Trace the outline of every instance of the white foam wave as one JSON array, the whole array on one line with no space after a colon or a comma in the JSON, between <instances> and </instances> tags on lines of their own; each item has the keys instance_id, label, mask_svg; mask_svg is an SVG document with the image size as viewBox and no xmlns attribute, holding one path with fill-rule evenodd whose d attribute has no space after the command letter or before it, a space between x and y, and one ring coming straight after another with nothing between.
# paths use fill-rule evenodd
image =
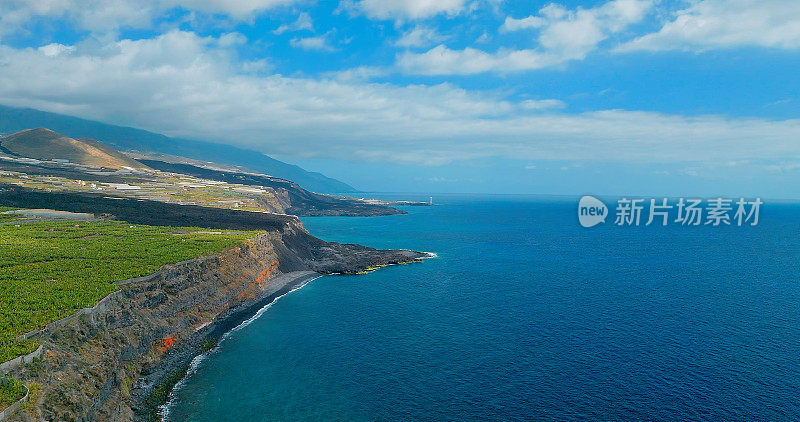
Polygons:
<instances>
[{"instance_id":1,"label":"white foam wave","mask_svg":"<svg viewBox=\"0 0 800 422\"><path fill-rule=\"evenodd\" d=\"M183 378L175 384L169 394L167 402L159 407L158 414L162 421L169 421L169 413L174 404L177 394L184 386L190 375L194 373L202 362L204 360L213 353L220 349L221 343L233 333L249 325L255 321L276 302L289 294L302 288L312 281L324 276L319 274L319 276L311 278L282 295L277 297L272 301L261 308L251 317L222 335L216 346L201 354L193 358Z\"/></svg>"}]
</instances>

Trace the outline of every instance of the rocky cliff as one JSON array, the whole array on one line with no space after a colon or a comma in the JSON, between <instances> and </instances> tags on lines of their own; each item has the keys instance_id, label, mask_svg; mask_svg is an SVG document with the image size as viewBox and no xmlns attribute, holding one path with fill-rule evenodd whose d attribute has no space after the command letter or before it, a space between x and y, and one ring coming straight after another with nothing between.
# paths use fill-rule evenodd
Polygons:
<instances>
[{"instance_id":1,"label":"rocky cliff","mask_svg":"<svg viewBox=\"0 0 800 422\"><path fill-rule=\"evenodd\" d=\"M29 384L29 400L9 419L29 421L66 421L91 420L106 421L159 420L157 410L174 384L182 377L194 357L214 346L224 333L250 317L271 301L322 273L351 273L378 266L418 260L423 254L409 251L377 250L360 246L324 242L308 234L297 219L287 220L283 226L221 253L163 267L151 276L119 283L120 289L94 307L52 324L31 336L44 346L43 358L17 369L11 375Z\"/></svg>"}]
</instances>

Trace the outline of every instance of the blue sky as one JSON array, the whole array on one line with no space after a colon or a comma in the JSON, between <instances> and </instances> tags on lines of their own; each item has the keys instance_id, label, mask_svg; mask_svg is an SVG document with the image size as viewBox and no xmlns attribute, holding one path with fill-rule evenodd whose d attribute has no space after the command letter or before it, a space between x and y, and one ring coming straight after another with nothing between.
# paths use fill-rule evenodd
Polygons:
<instances>
[{"instance_id":1,"label":"blue sky","mask_svg":"<svg viewBox=\"0 0 800 422\"><path fill-rule=\"evenodd\" d=\"M786 198L800 198L795 186L800 179L800 79L800 3L793 1L698 0L694 1L621 0L602 1L400 0L305 1L301 0L159 0L143 4L132 0L14 0L0 4L0 103L53 111L175 135L250 147L372 191L465 192L574 194L741 195Z\"/></svg>"}]
</instances>

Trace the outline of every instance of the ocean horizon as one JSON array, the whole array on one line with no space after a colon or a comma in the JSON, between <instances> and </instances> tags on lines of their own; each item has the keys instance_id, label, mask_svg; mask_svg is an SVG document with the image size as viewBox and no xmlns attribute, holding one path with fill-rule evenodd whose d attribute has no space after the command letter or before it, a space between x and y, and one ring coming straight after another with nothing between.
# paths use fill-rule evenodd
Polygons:
<instances>
[{"instance_id":1,"label":"ocean horizon","mask_svg":"<svg viewBox=\"0 0 800 422\"><path fill-rule=\"evenodd\" d=\"M271 420L788 420L800 418L800 407L794 398L800 386L800 346L798 273L800 204L765 203L757 226L678 226L620 227L609 224L584 229L577 223L576 200L535 196L435 195L436 207L404 207L410 214L375 218L303 217L304 227L326 241L362 244L379 248L406 248L436 253L438 257L415 264L389 267L361 276L324 276L282 297L204 356L174 391L165 418L172 421Z\"/></svg>"},{"instance_id":2,"label":"ocean horizon","mask_svg":"<svg viewBox=\"0 0 800 422\"><path fill-rule=\"evenodd\" d=\"M0 420L149 422L290 421L800 421L800 191L795 189L800 176L800 0L589 0L575 1L417 0L78 1L0 0Z\"/></svg>"}]
</instances>

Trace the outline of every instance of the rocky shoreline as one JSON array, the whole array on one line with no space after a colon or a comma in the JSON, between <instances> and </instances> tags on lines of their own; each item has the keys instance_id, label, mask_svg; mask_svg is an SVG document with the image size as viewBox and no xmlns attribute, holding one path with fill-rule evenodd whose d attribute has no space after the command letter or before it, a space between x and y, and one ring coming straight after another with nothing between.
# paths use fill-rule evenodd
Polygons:
<instances>
[{"instance_id":1,"label":"rocky shoreline","mask_svg":"<svg viewBox=\"0 0 800 422\"><path fill-rule=\"evenodd\" d=\"M227 313L197 332L193 338L186 342L181 349L176 349L156 366L147 378L154 380L150 389L144 388L133 397L133 405L138 420L158 420L162 419L161 411L175 385L186 376L194 359L213 348L230 332L257 315L260 310L274 302L278 298L323 275L310 271L296 271L284 274L279 274L269 281L269 288L265 289L260 296L254 300L232 309Z\"/></svg>"},{"instance_id":2,"label":"rocky shoreline","mask_svg":"<svg viewBox=\"0 0 800 422\"><path fill-rule=\"evenodd\" d=\"M103 306L37 332L32 336L45 347L41 359L18 368L10 374L34 387L28 403L7 419L28 421L51 420L147 421L160 419L157 408L164 403L176 382L183 378L192 359L212 348L227 333L277 298L320 275L334 273L356 273L387 265L417 261L425 257L424 253L402 250L378 250L361 246L325 242L310 235L298 220L292 218L279 230L272 230L241 245L217 254L163 267L153 275L121 284L118 292L103 301Z\"/></svg>"}]
</instances>

